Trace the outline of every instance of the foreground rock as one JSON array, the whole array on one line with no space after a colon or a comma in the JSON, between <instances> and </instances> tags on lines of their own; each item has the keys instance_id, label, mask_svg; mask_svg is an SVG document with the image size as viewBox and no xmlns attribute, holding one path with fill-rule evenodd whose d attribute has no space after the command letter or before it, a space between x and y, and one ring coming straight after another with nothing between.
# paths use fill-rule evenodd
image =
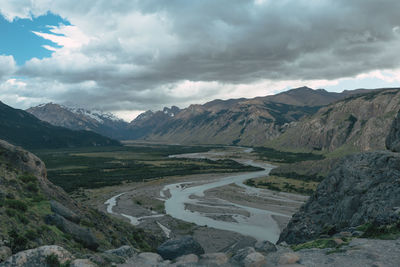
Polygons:
<instances>
[{"instance_id":1,"label":"foreground rock","mask_svg":"<svg viewBox=\"0 0 400 267\"><path fill-rule=\"evenodd\" d=\"M159 254L163 257L161 258L172 260L180 256L191 254L199 255L204 254L204 250L198 242L193 239L193 237L189 236L185 236L183 237L170 240L169 240L160 245L157 249L158 254Z\"/></svg>"},{"instance_id":2,"label":"foreground rock","mask_svg":"<svg viewBox=\"0 0 400 267\"><path fill-rule=\"evenodd\" d=\"M0 264L1 267L10 267L14 266L25 267L32 267L51 266L50 263L57 263L61 264L72 261L73 257L71 253L60 246L53 245L51 246L44 246L33 249L22 251L14 255L7 259L4 263Z\"/></svg>"},{"instance_id":3,"label":"foreground rock","mask_svg":"<svg viewBox=\"0 0 400 267\"><path fill-rule=\"evenodd\" d=\"M12 252L10 248L6 246L1 246L0 249L0 262L4 261L5 260L10 256L12 255Z\"/></svg>"},{"instance_id":4,"label":"foreground rock","mask_svg":"<svg viewBox=\"0 0 400 267\"><path fill-rule=\"evenodd\" d=\"M338 166L319 185L314 195L310 197L306 204L294 215L288 225L281 234L279 242L285 241L289 244L302 243L319 237L326 234L331 235L349 228L364 224L373 221L377 221L382 225L391 224L399 220L400 216L396 207L400 207L400 154L388 152L375 152L355 155L344 158Z\"/></svg>"}]
</instances>

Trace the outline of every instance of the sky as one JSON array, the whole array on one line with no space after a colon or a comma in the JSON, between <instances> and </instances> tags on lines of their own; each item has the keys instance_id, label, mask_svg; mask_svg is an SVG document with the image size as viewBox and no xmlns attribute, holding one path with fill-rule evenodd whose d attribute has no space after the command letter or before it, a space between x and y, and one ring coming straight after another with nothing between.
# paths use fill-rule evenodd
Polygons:
<instances>
[{"instance_id":1,"label":"sky","mask_svg":"<svg viewBox=\"0 0 400 267\"><path fill-rule=\"evenodd\" d=\"M202 103L217 99L263 96L302 86L337 92L361 88L400 87L400 1L396 0L204 0L112 0L0 0L0 101L17 108L25 109L40 104L50 102L111 112L129 121L145 110L158 110L165 106L175 105L182 108L194 103Z\"/></svg>"}]
</instances>

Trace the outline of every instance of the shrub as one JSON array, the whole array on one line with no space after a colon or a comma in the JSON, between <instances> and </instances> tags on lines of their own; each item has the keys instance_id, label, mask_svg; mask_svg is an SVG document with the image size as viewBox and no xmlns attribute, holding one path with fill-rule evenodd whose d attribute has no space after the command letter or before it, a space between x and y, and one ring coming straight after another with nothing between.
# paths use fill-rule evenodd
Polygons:
<instances>
[{"instance_id":1,"label":"shrub","mask_svg":"<svg viewBox=\"0 0 400 267\"><path fill-rule=\"evenodd\" d=\"M30 240L34 240L38 238L39 236L37 232L37 231L30 229L26 231L25 236L26 238Z\"/></svg>"},{"instance_id":2,"label":"shrub","mask_svg":"<svg viewBox=\"0 0 400 267\"><path fill-rule=\"evenodd\" d=\"M17 212L17 217L20 222L26 225L27 223L28 225L29 221L27 217L22 214L21 214Z\"/></svg>"},{"instance_id":3,"label":"shrub","mask_svg":"<svg viewBox=\"0 0 400 267\"><path fill-rule=\"evenodd\" d=\"M31 192L36 192L34 193L38 192L39 189L38 188L37 184L33 182L29 182L26 186L26 189Z\"/></svg>"},{"instance_id":4,"label":"shrub","mask_svg":"<svg viewBox=\"0 0 400 267\"><path fill-rule=\"evenodd\" d=\"M47 264L51 267L59 267L61 265L57 255L53 253L51 254L47 256L46 255L46 260L45 260Z\"/></svg>"},{"instance_id":5,"label":"shrub","mask_svg":"<svg viewBox=\"0 0 400 267\"><path fill-rule=\"evenodd\" d=\"M27 183L31 182L35 183L37 182L37 178L34 175L25 173L25 174L22 175L18 177L22 182Z\"/></svg>"},{"instance_id":6,"label":"shrub","mask_svg":"<svg viewBox=\"0 0 400 267\"><path fill-rule=\"evenodd\" d=\"M24 250L27 248L28 241L27 238L22 235L19 235L16 229L14 229L10 231L9 234L11 241L11 248L14 254L15 253L19 251Z\"/></svg>"},{"instance_id":7,"label":"shrub","mask_svg":"<svg viewBox=\"0 0 400 267\"><path fill-rule=\"evenodd\" d=\"M25 212L27 209L28 208L26 203L20 200L10 199L9 199L5 201L5 202L8 207L13 209L18 210Z\"/></svg>"},{"instance_id":8,"label":"shrub","mask_svg":"<svg viewBox=\"0 0 400 267\"><path fill-rule=\"evenodd\" d=\"M6 216L12 217L16 216L17 213L14 209L6 208L5 213L8 215Z\"/></svg>"}]
</instances>

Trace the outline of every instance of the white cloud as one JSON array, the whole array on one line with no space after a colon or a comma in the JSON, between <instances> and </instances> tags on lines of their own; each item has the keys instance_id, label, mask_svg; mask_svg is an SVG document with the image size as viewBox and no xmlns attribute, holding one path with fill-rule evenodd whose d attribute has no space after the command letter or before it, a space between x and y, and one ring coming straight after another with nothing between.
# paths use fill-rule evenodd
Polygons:
<instances>
[{"instance_id":1,"label":"white cloud","mask_svg":"<svg viewBox=\"0 0 400 267\"><path fill-rule=\"evenodd\" d=\"M89 44L90 38L83 33L78 27L69 25L60 25L58 26L50 26L50 33L45 33L33 31L34 34L52 42L56 44L61 47L63 51L67 51L80 48L84 45ZM54 51L62 50L51 46L45 45L44 47L49 50Z\"/></svg>"},{"instance_id":2,"label":"white cloud","mask_svg":"<svg viewBox=\"0 0 400 267\"><path fill-rule=\"evenodd\" d=\"M16 64L14 59L13 56L9 55L0 55L0 81L5 78L11 75L15 72L16 68Z\"/></svg>"},{"instance_id":3,"label":"white cloud","mask_svg":"<svg viewBox=\"0 0 400 267\"><path fill-rule=\"evenodd\" d=\"M119 118L120 118L126 121L126 122L130 122L136 118L139 115L145 111L143 110L119 110L115 111L109 111L112 113Z\"/></svg>"}]
</instances>

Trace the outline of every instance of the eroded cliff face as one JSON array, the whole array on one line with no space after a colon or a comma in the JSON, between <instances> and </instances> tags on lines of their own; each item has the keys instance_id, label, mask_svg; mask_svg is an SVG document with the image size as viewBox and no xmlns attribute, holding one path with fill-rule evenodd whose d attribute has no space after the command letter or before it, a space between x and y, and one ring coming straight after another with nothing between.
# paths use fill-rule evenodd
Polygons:
<instances>
[{"instance_id":1,"label":"eroded cliff face","mask_svg":"<svg viewBox=\"0 0 400 267\"><path fill-rule=\"evenodd\" d=\"M346 151L371 151L385 148L385 140L394 119L400 107L400 89L385 89L347 98L320 109L316 114L311 117L292 124L290 128L274 142L275 146L290 148L299 148L303 149L332 151L340 148Z\"/></svg>"},{"instance_id":2,"label":"eroded cliff face","mask_svg":"<svg viewBox=\"0 0 400 267\"><path fill-rule=\"evenodd\" d=\"M394 121L393 121L391 129L388 136L386 140L386 148L394 152L400 152L400 110L399 110L398 114Z\"/></svg>"},{"instance_id":3,"label":"eroded cliff face","mask_svg":"<svg viewBox=\"0 0 400 267\"><path fill-rule=\"evenodd\" d=\"M400 217L395 208L400 206L400 154L389 152L370 152L351 156L344 158L335 169L330 173L328 177L321 182L316 191L307 202L292 218L287 227L282 233L280 237L280 241L285 241L290 244L302 243L317 238L321 235L334 233L342 231L349 227L353 227L364 224L379 218L382 222L389 223L396 222Z\"/></svg>"},{"instance_id":4,"label":"eroded cliff face","mask_svg":"<svg viewBox=\"0 0 400 267\"><path fill-rule=\"evenodd\" d=\"M400 218L400 154L389 151L380 151L376 152L363 153L346 157L341 161L319 185L316 191L310 198L292 218L288 225L281 234L279 242L285 241L290 244L302 243L317 238L321 235L334 233L370 222L380 225L388 225L399 222ZM397 152L400 140L399 113L393 122L386 143L391 150Z\"/></svg>"}]
</instances>

